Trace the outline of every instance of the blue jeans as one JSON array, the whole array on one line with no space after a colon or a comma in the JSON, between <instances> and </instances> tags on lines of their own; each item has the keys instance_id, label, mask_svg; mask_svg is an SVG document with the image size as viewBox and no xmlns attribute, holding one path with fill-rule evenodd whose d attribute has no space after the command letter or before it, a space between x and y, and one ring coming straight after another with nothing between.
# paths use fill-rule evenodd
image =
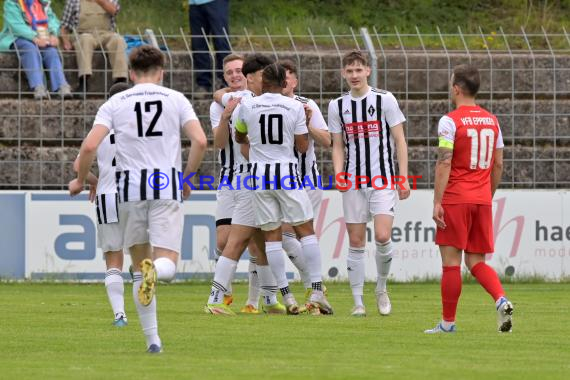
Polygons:
<instances>
[{"instance_id":1,"label":"blue jeans","mask_svg":"<svg viewBox=\"0 0 570 380\"><path fill-rule=\"evenodd\" d=\"M231 51L228 40L225 37L224 29L229 36L229 29L228 23L229 15L229 0L216 0L205 4L190 6L190 10L189 14L191 31L192 35L191 42L193 53L193 64L194 68L197 72L196 79L198 85L210 89L212 86L212 64L207 42L202 30L203 28L206 36L212 35L223 36L223 37L213 37L213 43L216 53L216 67L215 65L216 76L223 82L223 60Z\"/></svg>"},{"instance_id":2,"label":"blue jeans","mask_svg":"<svg viewBox=\"0 0 570 380\"><path fill-rule=\"evenodd\" d=\"M56 91L63 85L67 84L63 71L61 60L58 51L55 47L50 47L40 48L31 41L23 38L17 38L12 47L17 50L19 54L22 66L26 75L30 89L34 89L38 86L44 84L44 79L43 68L47 69L49 75L51 90Z\"/></svg>"}]
</instances>

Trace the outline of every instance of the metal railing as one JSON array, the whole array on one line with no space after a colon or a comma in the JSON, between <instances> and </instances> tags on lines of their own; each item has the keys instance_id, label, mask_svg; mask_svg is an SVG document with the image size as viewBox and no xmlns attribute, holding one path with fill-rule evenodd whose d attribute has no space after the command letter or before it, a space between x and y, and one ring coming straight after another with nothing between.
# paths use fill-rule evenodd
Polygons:
<instances>
[{"instance_id":1,"label":"metal railing","mask_svg":"<svg viewBox=\"0 0 570 380\"><path fill-rule=\"evenodd\" d=\"M528 33L523 29L518 33L491 32L463 33L460 27L455 33L443 33L437 28L435 33L400 33L396 27L393 33L379 33L375 27L342 34L314 34L309 27L306 34L276 33L252 34L246 29L240 34L217 36L227 39L233 51L239 53L261 52L277 59L290 58L298 65L299 93L316 100L326 118L329 101L348 89L341 76L342 55L349 50L362 49L370 53L372 67L377 67L370 79L371 84L393 92L407 118L406 133L409 144L411 174L422 175L419 187L432 188L438 119L454 107L449 100L448 82L454 65L471 61L480 68L482 83L479 98L482 105L498 116L506 146L503 188L564 188L570 186L570 36L565 29L560 33ZM0 153L0 187L6 189L62 189L72 177L71 166L81 142L90 128L99 105L103 102L110 83L111 66L100 48L94 60L93 90L81 99L40 101L33 100L24 73L19 66L19 52L2 54L0 70ZM154 36L153 43L164 50L167 60L164 85L183 92L191 100L210 139L212 135L208 111L212 93L197 93L191 36L183 33L168 36L159 30L153 32L137 32L141 40ZM73 86L77 75L74 52L60 51L65 71ZM202 173L215 175L219 169L216 150L211 146L202 166ZM331 150L318 148L322 175L332 174ZM208 71L216 88L222 84L214 71ZM206 52L215 62L213 49Z\"/></svg>"}]
</instances>

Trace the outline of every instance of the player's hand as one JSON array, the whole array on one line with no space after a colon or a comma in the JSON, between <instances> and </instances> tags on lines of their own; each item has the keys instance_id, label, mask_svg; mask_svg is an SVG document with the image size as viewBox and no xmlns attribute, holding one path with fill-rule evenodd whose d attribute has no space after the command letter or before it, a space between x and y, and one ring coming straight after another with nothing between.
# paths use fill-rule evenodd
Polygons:
<instances>
[{"instance_id":1,"label":"player's hand","mask_svg":"<svg viewBox=\"0 0 570 380\"><path fill-rule=\"evenodd\" d=\"M241 101L241 97L237 97L233 98L233 96L228 102L224 110L223 114L226 118L230 118L233 112L237 106Z\"/></svg>"},{"instance_id":2,"label":"player's hand","mask_svg":"<svg viewBox=\"0 0 570 380\"><path fill-rule=\"evenodd\" d=\"M408 198L410 195L410 187L408 182L407 179L402 183L398 183L398 189L397 187L398 195L400 200L404 200Z\"/></svg>"},{"instance_id":3,"label":"player's hand","mask_svg":"<svg viewBox=\"0 0 570 380\"><path fill-rule=\"evenodd\" d=\"M69 190L71 196L74 196L82 192L83 191L84 185L77 179L73 179L75 180L70 181L68 186Z\"/></svg>"},{"instance_id":4,"label":"player's hand","mask_svg":"<svg viewBox=\"0 0 570 380\"><path fill-rule=\"evenodd\" d=\"M309 125L312 115L313 111L312 110L307 103L303 105L304 109L306 118L306 122L307 126Z\"/></svg>"},{"instance_id":5,"label":"player's hand","mask_svg":"<svg viewBox=\"0 0 570 380\"><path fill-rule=\"evenodd\" d=\"M446 228L446 224L444 220L444 210L441 204L442 203L434 203L433 215L433 219L435 222L438 228L444 229Z\"/></svg>"},{"instance_id":6,"label":"player's hand","mask_svg":"<svg viewBox=\"0 0 570 380\"><path fill-rule=\"evenodd\" d=\"M49 41L45 40L46 39L36 37L32 40L39 48L43 48L47 46Z\"/></svg>"},{"instance_id":7,"label":"player's hand","mask_svg":"<svg viewBox=\"0 0 570 380\"><path fill-rule=\"evenodd\" d=\"M186 183L184 183L183 186L183 191L182 195L184 200L186 200L190 197L191 193L191 187Z\"/></svg>"}]
</instances>

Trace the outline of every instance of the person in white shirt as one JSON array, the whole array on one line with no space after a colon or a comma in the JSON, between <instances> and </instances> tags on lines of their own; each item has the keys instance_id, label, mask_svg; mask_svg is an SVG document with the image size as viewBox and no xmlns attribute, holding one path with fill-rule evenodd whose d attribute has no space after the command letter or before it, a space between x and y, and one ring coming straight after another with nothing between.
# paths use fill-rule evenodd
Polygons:
<instances>
[{"instance_id":1,"label":"person in white shirt","mask_svg":"<svg viewBox=\"0 0 570 380\"><path fill-rule=\"evenodd\" d=\"M293 150L303 153L307 151L309 143L306 117L304 108L301 102L281 94L286 84L286 69L277 63L266 67L263 72L263 95L245 100L241 106L238 120L236 124L236 141L240 143L249 143L250 148L249 153L253 179L255 219L257 224L264 233L266 257L286 303L288 298L292 297L285 274L285 264L283 252L281 224L285 222L291 225L300 238L304 256L307 263L312 289L307 308L313 314L332 314L333 310L323 293L320 251L313 227L313 214L312 205L307 193L302 187L298 174L298 162Z\"/></svg>"},{"instance_id":2,"label":"person in white shirt","mask_svg":"<svg viewBox=\"0 0 570 380\"><path fill-rule=\"evenodd\" d=\"M99 109L92 129L83 142L80 152L78 177L69 184L70 194L75 195L81 191L99 145L112 129L115 133L118 175L119 221L124 233L124 246L129 248L134 268L141 268L134 273L133 293L139 317L147 342L147 353L159 353L163 350L157 327L155 287L157 280L169 281L175 278L176 264L181 250L183 223L182 200L190 195L190 186L187 180L197 171L205 152L207 141L198 119L190 103L183 94L159 85L163 77L164 57L160 50L150 46L140 46L129 55L131 79L136 86L110 99ZM192 142L186 167L182 176L181 149L181 128ZM148 255L146 241L153 246L152 260Z\"/></svg>"}]
</instances>

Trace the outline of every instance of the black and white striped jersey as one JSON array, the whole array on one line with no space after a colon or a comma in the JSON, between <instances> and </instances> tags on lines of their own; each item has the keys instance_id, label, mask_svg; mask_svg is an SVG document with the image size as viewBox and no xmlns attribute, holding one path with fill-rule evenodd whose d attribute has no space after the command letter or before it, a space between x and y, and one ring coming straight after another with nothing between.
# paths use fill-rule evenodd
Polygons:
<instances>
[{"instance_id":1,"label":"black and white striped jersey","mask_svg":"<svg viewBox=\"0 0 570 380\"><path fill-rule=\"evenodd\" d=\"M330 102L328 116L328 125L331 133L343 133L345 145L345 163L344 172L349 173L352 177L359 176L366 176L370 181L377 176L383 176L387 181L387 188L391 187L391 177L396 174L393 161L394 141L389 129L406 121L399 107L396 98L389 92L370 87L368 92L363 97L355 98L348 92ZM371 187L371 181L367 184L359 185L359 187ZM374 183L380 186L379 180Z\"/></svg>"},{"instance_id":2,"label":"black and white striped jersey","mask_svg":"<svg viewBox=\"0 0 570 380\"><path fill-rule=\"evenodd\" d=\"M291 181L296 182L295 189L299 186L297 169L298 163L295 153L295 135L308 134L304 109L301 103L292 98L275 93L267 93L241 102L238 118L236 122L236 128L241 131L247 132L250 144L250 161L253 166L251 175L258 177L261 182L254 183L254 187L259 186L260 190L280 189L284 187L291 187Z\"/></svg>"},{"instance_id":3,"label":"black and white striped jersey","mask_svg":"<svg viewBox=\"0 0 570 380\"><path fill-rule=\"evenodd\" d=\"M251 166L246 158L241 153L240 146L241 145L235 142L235 128L233 123L239 113L239 109L241 105L238 105L232 114L229 125L230 131L226 145L224 149L220 150L219 161L221 166L220 181L225 177L229 178L227 183L231 183L234 177L234 174L240 174L249 172ZM248 89L240 91L227 93L222 96L222 106L216 103L221 109L215 127L213 122L217 120L212 117L212 112L210 113L212 122L212 127L217 128L221 119L221 114L230 99L237 97L244 99L248 99L256 95Z\"/></svg>"},{"instance_id":4,"label":"black and white striped jersey","mask_svg":"<svg viewBox=\"0 0 570 380\"><path fill-rule=\"evenodd\" d=\"M298 165L299 175L302 181L305 181L307 177L310 179L310 183L316 188L318 185L319 171L315 151L315 146L313 138L309 135L309 147L306 153L300 153L295 150L295 155L298 159ZM307 104L312 111L312 115L310 123L313 128L328 130L328 128L320 109L314 101L310 99L296 95L294 98L303 104Z\"/></svg>"},{"instance_id":5,"label":"black and white striped jersey","mask_svg":"<svg viewBox=\"0 0 570 380\"><path fill-rule=\"evenodd\" d=\"M116 177L120 202L160 199L170 199L182 201L179 173L181 172L181 128L190 121L198 119L188 99L182 93L155 84L146 83L139 84L112 97L100 107L94 123L115 131L117 172Z\"/></svg>"},{"instance_id":6,"label":"black and white striped jersey","mask_svg":"<svg viewBox=\"0 0 570 380\"><path fill-rule=\"evenodd\" d=\"M112 130L107 137L102 141L97 150L97 162L99 174L97 188L96 209L98 224L118 223L118 217L117 193L116 176L116 151L115 136Z\"/></svg>"}]
</instances>

